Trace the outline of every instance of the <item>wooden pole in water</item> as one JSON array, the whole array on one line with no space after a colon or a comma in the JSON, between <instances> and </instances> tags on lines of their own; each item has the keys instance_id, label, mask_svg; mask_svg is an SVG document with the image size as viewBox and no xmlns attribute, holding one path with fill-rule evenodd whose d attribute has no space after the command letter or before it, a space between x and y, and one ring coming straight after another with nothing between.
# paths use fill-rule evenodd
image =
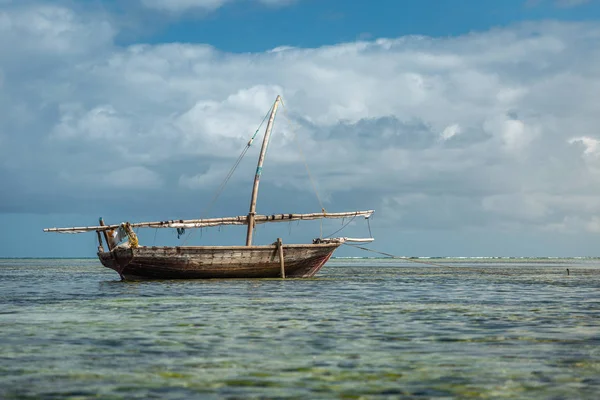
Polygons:
<instances>
[{"instance_id":1,"label":"wooden pole in water","mask_svg":"<svg viewBox=\"0 0 600 400\"><path fill-rule=\"evenodd\" d=\"M110 252L113 248L112 243L108 235L107 231L103 231L103 234L107 244L109 250ZM103 219L104 218L99 218L99 222L100 226L104 226L105 225Z\"/></svg>"},{"instance_id":2,"label":"wooden pole in water","mask_svg":"<svg viewBox=\"0 0 600 400\"><path fill-rule=\"evenodd\" d=\"M103 244L102 239L101 233L98 231L96 231L99 245L98 247L98 251L100 252L104 252Z\"/></svg>"},{"instance_id":3,"label":"wooden pole in water","mask_svg":"<svg viewBox=\"0 0 600 400\"><path fill-rule=\"evenodd\" d=\"M281 238L277 238L277 244L280 262L281 276L281 278L286 279L285 272L284 257L282 240Z\"/></svg>"},{"instance_id":4,"label":"wooden pole in water","mask_svg":"<svg viewBox=\"0 0 600 400\"><path fill-rule=\"evenodd\" d=\"M252 241L253 231L255 223L254 221L256 212L256 206L259 184L262 168L266 154L274 120L281 99L282 98L278 95L271 111L268 123L266 129L263 141L259 158L252 192L249 212L247 218L247 233L246 246L252 246Z\"/></svg>"}]
</instances>

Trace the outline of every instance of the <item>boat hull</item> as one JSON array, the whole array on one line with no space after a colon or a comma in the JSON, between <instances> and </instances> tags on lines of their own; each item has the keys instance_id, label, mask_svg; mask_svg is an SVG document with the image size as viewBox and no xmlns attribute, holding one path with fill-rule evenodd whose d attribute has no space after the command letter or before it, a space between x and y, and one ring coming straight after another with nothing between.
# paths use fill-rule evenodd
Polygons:
<instances>
[{"instance_id":1,"label":"boat hull","mask_svg":"<svg viewBox=\"0 0 600 400\"><path fill-rule=\"evenodd\" d=\"M266 246L203 246L116 248L109 252L101 252L97 254L103 265L116 271L125 280L154 279L193 279L238 278L276 278L281 276L281 267L277 244ZM312 277L321 269L341 243L322 243L320 244L299 244L283 246L285 276L291 278L305 278Z\"/></svg>"}]
</instances>

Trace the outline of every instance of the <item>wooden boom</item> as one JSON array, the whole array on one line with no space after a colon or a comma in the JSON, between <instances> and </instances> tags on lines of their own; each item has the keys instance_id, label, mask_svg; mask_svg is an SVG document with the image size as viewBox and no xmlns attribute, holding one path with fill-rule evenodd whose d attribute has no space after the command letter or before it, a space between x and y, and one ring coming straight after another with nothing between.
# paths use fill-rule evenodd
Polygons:
<instances>
[{"instance_id":1,"label":"wooden boom","mask_svg":"<svg viewBox=\"0 0 600 400\"><path fill-rule=\"evenodd\" d=\"M174 220L151 222L130 223L132 228L198 228L219 226L226 225L244 225L248 224L249 216L238 216L236 217L231 217L204 219L180 220ZM289 214L259 215L255 215L252 222L256 224L302 220L332 219L347 218L362 216L369 218L374 212L372 209L367 211L357 211L351 212L329 213ZM92 231L96 231L100 232L119 228L120 224L116 225L111 225L80 227L58 228L47 228L42 231L46 232L69 233L75 234Z\"/></svg>"}]
</instances>

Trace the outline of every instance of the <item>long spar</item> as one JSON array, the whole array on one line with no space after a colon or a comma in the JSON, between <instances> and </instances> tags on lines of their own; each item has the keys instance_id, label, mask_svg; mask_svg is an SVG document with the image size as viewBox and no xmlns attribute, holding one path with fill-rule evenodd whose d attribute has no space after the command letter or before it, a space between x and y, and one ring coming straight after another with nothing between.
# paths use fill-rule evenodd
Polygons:
<instances>
[{"instance_id":1,"label":"long spar","mask_svg":"<svg viewBox=\"0 0 600 400\"><path fill-rule=\"evenodd\" d=\"M131 223L131 228L192 228L211 227L225 225L245 225L248 223L247 216L239 216L235 217L214 218L206 219L177 220ZM289 214L257 215L254 216L254 223L257 224L277 222L283 222L305 220L330 219L350 218L360 216L368 218L373 214L373 210L355 211L350 212L328 213ZM80 233L92 231L102 232L119 228L120 224L106 225L79 227L57 228L46 228L43 232L74 233Z\"/></svg>"}]
</instances>

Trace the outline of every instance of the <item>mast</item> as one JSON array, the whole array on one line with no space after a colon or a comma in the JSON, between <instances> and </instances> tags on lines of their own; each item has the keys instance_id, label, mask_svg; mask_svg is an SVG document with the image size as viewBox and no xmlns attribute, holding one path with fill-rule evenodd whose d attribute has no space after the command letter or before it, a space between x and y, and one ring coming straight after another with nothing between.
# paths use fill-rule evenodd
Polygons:
<instances>
[{"instance_id":1,"label":"mast","mask_svg":"<svg viewBox=\"0 0 600 400\"><path fill-rule=\"evenodd\" d=\"M252 246L252 239L255 222L256 204L257 200L260 177L264 160L266 153L274 120L281 99L282 98L278 95L272 109L266 129L258 162L257 168L255 176L251 199L249 212L247 218L247 233L246 246Z\"/></svg>"}]
</instances>

